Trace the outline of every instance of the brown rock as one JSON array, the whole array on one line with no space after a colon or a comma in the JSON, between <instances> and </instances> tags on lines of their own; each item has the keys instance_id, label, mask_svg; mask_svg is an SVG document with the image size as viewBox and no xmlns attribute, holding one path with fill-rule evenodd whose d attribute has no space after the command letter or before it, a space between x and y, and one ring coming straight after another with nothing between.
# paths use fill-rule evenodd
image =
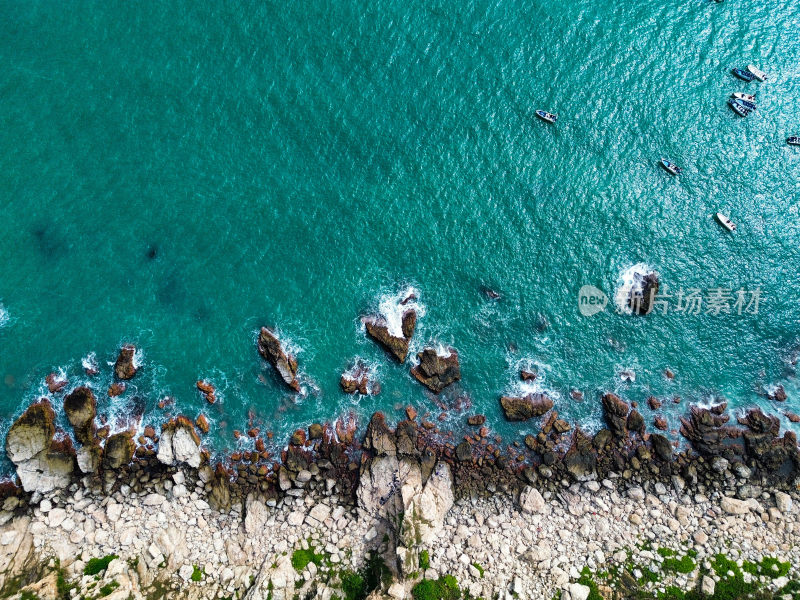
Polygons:
<instances>
[{"instance_id":1,"label":"brown rock","mask_svg":"<svg viewBox=\"0 0 800 600\"><path fill-rule=\"evenodd\" d=\"M345 393L352 394L358 393L362 395L367 395L371 392L376 395L379 390L379 386L377 390L373 389L375 382L371 381L371 371L368 365L359 359L347 370L341 375L340 382L340 386Z\"/></svg>"},{"instance_id":2,"label":"brown rock","mask_svg":"<svg viewBox=\"0 0 800 600\"><path fill-rule=\"evenodd\" d=\"M111 398L120 396L125 392L127 387L124 382L113 382L109 387L107 391L107 395Z\"/></svg>"},{"instance_id":3,"label":"brown rock","mask_svg":"<svg viewBox=\"0 0 800 600\"><path fill-rule=\"evenodd\" d=\"M800 423L800 415L787 411L784 413L791 423Z\"/></svg>"},{"instance_id":4,"label":"brown rock","mask_svg":"<svg viewBox=\"0 0 800 600\"><path fill-rule=\"evenodd\" d=\"M156 432L154 427L149 425L144 428L144 436L149 439L154 440L156 439Z\"/></svg>"},{"instance_id":5,"label":"brown rock","mask_svg":"<svg viewBox=\"0 0 800 600\"><path fill-rule=\"evenodd\" d=\"M306 434L305 430L301 429L297 429L293 434L290 441L291 445L298 446L303 446L306 441Z\"/></svg>"},{"instance_id":6,"label":"brown rock","mask_svg":"<svg viewBox=\"0 0 800 600\"><path fill-rule=\"evenodd\" d=\"M94 420L96 416L96 400L91 388L81 386L75 389L64 398L64 411L74 431L76 440L82 444L89 444L93 442L95 431Z\"/></svg>"},{"instance_id":7,"label":"brown rock","mask_svg":"<svg viewBox=\"0 0 800 600\"><path fill-rule=\"evenodd\" d=\"M627 436L627 417L630 406L613 393L608 393L603 396L602 401L605 419L613 435L618 438L623 438Z\"/></svg>"},{"instance_id":8,"label":"brown rock","mask_svg":"<svg viewBox=\"0 0 800 600\"><path fill-rule=\"evenodd\" d=\"M296 378L298 365L295 357L285 352L280 342L273 331L263 326L260 331L258 342L258 350L261 356L270 364L271 364L280 377L289 388L295 391L300 391L300 385Z\"/></svg>"},{"instance_id":9,"label":"brown rock","mask_svg":"<svg viewBox=\"0 0 800 600\"><path fill-rule=\"evenodd\" d=\"M654 425L657 429L665 431L668 429L668 424L665 417L659 415L654 418Z\"/></svg>"},{"instance_id":10,"label":"brown rock","mask_svg":"<svg viewBox=\"0 0 800 600\"><path fill-rule=\"evenodd\" d=\"M584 397L584 396L583 392L577 389L571 389L570 392L570 397L575 401L579 402L583 401Z\"/></svg>"},{"instance_id":11,"label":"brown rock","mask_svg":"<svg viewBox=\"0 0 800 600\"><path fill-rule=\"evenodd\" d=\"M47 376L45 381L49 391L51 394L55 394L61 391L68 383L66 379L61 377L55 373L51 373Z\"/></svg>"},{"instance_id":12,"label":"brown rock","mask_svg":"<svg viewBox=\"0 0 800 600\"><path fill-rule=\"evenodd\" d=\"M782 402L786 401L788 397L783 385L778 385L775 390L767 394L767 397L771 400Z\"/></svg>"},{"instance_id":13,"label":"brown rock","mask_svg":"<svg viewBox=\"0 0 800 600\"><path fill-rule=\"evenodd\" d=\"M500 398L500 403L505 415L506 419L510 421L522 421L543 415L553 407L553 401L544 394L530 394L523 397L511 397L505 396Z\"/></svg>"},{"instance_id":14,"label":"brown rock","mask_svg":"<svg viewBox=\"0 0 800 600\"><path fill-rule=\"evenodd\" d=\"M114 373L116 378L122 380L128 380L134 377L138 369L137 368L134 363L134 358L136 350L135 345L127 344L121 348L117 359L114 366Z\"/></svg>"},{"instance_id":15,"label":"brown rock","mask_svg":"<svg viewBox=\"0 0 800 600\"><path fill-rule=\"evenodd\" d=\"M406 408L406 412L407 418L411 421L415 420L418 414L416 410L413 406L407 406Z\"/></svg>"},{"instance_id":16,"label":"brown rock","mask_svg":"<svg viewBox=\"0 0 800 600\"><path fill-rule=\"evenodd\" d=\"M133 457L135 449L135 445L132 432L127 431L111 435L106 442L103 454L102 464L104 469L109 470L117 470L130 463Z\"/></svg>"},{"instance_id":17,"label":"brown rock","mask_svg":"<svg viewBox=\"0 0 800 600\"><path fill-rule=\"evenodd\" d=\"M440 356L434 348L426 347L417 356L420 363L411 369L411 375L433 392L438 394L446 387L461 379L460 367L457 350L449 347L447 356Z\"/></svg>"},{"instance_id":18,"label":"brown rock","mask_svg":"<svg viewBox=\"0 0 800 600\"><path fill-rule=\"evenodd\" d=\"M196 419L196 423L199 430L204 434L209 433L210 427L208 420L204 414L200 414Z\"/></svg>"},{"instance_id":19,"label":"brown rock","mask_svg":"<svg viewBox=\"0 0 800 600\"><path fill-rule=\"evenodd\" d=\"M482 426L485 422L487 418L483 415L472 415L467 418L468 425L473 426Z\"/></svg>"},{"instance_id":20,"label":"brown rock","mask_svg":"<svg viewBox=\"0 0 800 600\"><path fill-rule=\"evenodd\" d=\"M253 427L249 429L247 433L249 437L254 438L258 437L259 433L259 428L255 427Z\"/></svg>"},{"instance_id":21,"label":"brown rock","mask_svg":"<svg viewBox=\"0 0 800 600\"><path fill-rule=\"evenodd\" d=\"M262 438L260 438L260 437L256 439L255 444L255 450L260 453L265 452L265 444Z\"/></svg>"},{"instance_id":22,"label":"brown rock","mask_svg":"<svg viewBox=\"0 0 800 600\"><path fill-rule=\"evenodd\" d=\"M527 370L521 370L520 372L520 376L521 380L526 381L534 381L537 377L537 373Z\"/></svg>"},{"instance_id":23,"label":"brown rock","mask_svg":"<svg viewBox=\"0 0 800 600\"><path fill-rule=\"evenodd\" d=\"M675 375L674 375L673 371L668 368L667 367L664 371L664 374L666 378L670 380L674 379Z\"/></svg>"},{"instance_id":24,"label":"brown rock","mask_svg":"<svg viewBox=\"0 0 800 600\"><path fill-rule=\"evenodd\" d=\"M654 396L650 396L647 400L648 407L652 410L657 410L661 407L662 403Z\"/></svg>"},{"instance_id":25,"label":"brown rock","mask_svg":"<svg viewBox=\"0 0 800 600\"><path fill-rule=\"evenodd\" d=\"M553 427L557 433L561 434L565 433L571 429L571 426L565 420L561 419L556 419L553 424Z\"/></svg>"},{"instance_id":26,"label":"brown rock","mask_svg":"<svg viewBox=\"0 0 800 600\"><path fill-rule=\"evenodd\" d=\"M308 431L309 435L309 439L314 440L318 440L323 438L324 429L320 423L314 423L309 426Z\"/></svg>"},{"instance_id":27,"label":"brown rock","mask_svg":"<svg viewBox=\"0 0 800 600\"><path fill-rule=\"evenodd\" d=\"M416 311L412 309L407 309L402 316L402 336L398 336L392 335L389 331L388 324L385 318L381 316L369 316L362 318L367 334L376 341L392 356L400 363L404 362L407 356L410 342L415 329L417 316Z\"/></svg>"}]
</instances>

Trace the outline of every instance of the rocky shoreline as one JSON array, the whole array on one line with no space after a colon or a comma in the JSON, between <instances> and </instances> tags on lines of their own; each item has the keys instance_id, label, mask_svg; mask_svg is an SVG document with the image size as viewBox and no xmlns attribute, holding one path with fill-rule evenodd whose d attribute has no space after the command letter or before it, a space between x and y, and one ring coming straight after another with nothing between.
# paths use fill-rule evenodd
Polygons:
<instances>
[{"instance_id":1,"label":"rocky shoreline","mask_svg":"<svg viewBox=\"0 0 800 600\"><path fill-rule=\"evenodd\" d=\"M779 436L778 420L754 409L731 426L723 404L710 408L692 407L681 428L691 447L677 454L665 436L647 433L637 410L612 393L602 397L607 427L592 436L544 417L540 434L502 452L480 433L480 419L471 418L477 431L456 445L411 410L392 430L381 413L374 414L361 439L354 420L317 425L295 432L273 469L267 469L254 454L229 465L211 464L192 421L184 417L173 418L140 444L129 431L111 435L101 444L94 427L92 391L79 387L65 396L65 410L79 448L76 452L70 437L56 431L50 402L42 400L31 406L9 430L6 447L22 485L4 485L0 525L0 549L7 567L0 577L0 597L219 598L337 598L456 597L451 585L458 585L458 597L584 599L596 591L603 598L655 597L668 591L675 597L706 591L705 597L742 597L709 593L711 587L776 590L798 597L798 449L791 431ZM115 556L101 572L84 574L91 562Z\"/></svg>"}]
</instances>

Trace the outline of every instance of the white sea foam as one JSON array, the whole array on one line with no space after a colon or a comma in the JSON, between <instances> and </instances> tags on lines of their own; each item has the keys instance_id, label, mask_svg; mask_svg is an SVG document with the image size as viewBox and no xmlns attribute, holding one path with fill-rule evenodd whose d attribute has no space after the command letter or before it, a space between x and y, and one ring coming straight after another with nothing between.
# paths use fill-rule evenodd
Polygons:
<instances>
[{"instance_id":1,"label":"white sea foam","mask_svg":"<svg viewBox=\"0 0 800 600\"><path fill-rule=\"evenodd\" d=\"M10 319L9 313L2 303L0 303L0 328L4 327L9 323Z\"/></svg>"},{"instance_id":2,"label":"white sea foam","mask_svg":"<svg viewBox=\"0 0 800 600\"><path fill-rule=\"evenodd\" d=\"M425 306L419 302L419 292L414 286L408 286L398 292L393 294L385 294L380 297L378 311L386 320L388 329L390 334L397 337L402 337L402 319L403 315L407 310L412 309L416 311L418 318L425 315Z\"/></svg>"},{"instance_id":3,"label":"white sea foam","mask_svg":"<svg viewBox=\"0 0 800 600\"><path fill-rule=\"evenodd\" d=\"M643 293L643 279L646 274L653 270L645 263L637 263L621 273L618 280L615 295L615 303L620 311L627 314L632 314L633 311L629 305L629 299L632 293Z\"/></svg>"}]
</instances>

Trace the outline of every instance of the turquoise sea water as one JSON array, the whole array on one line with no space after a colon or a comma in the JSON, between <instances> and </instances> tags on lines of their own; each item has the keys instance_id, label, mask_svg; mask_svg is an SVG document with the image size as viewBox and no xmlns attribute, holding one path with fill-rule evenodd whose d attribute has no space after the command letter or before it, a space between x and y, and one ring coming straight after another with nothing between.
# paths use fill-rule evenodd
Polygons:
<instances>
[{"instance_id":1,"label":"turquoise sea water","mask_svg":"<svg viewBox=\"0 0 800 600\"><path fill-rule=\"evenodd\" d=\"M389 2L109 3L0 2L0 313L0 415L4 428L42 390L45 375L62 368L73 385L85 380L80 359L94 351L105 372L94 381L104 413L126 414L135 395L145 399L148 423L162 419L155 403L166 393L191 417L203 409L214 422L214 448L234 448L232 429L246 429L249 417L280 439L296 426L333 418L354 407L362 416L381 408L396 418L407 403L438 416L437 403L364 336L358 317L410 284L417 288L424 309L414 346L433 341L458 347L464 377L459 389L509 442L538 424L505 424L496 401L501 393L519 391L518 366L538 364L541 388L554 395L558 412L591 428L600 420L598 392L614 388L631 400L679 395L684 402L664 405L673 427L689 402L724 396L736 407L771 403L759 394L764 386L785 383L791 411L800 408L791 360L800 346L798 293L800 152L783 141L799 131L800 4L791 1L618 3L583 0L562 2ZM639 262L658 270L665 290L761 289L759 312L727 315L654 314L641 318L606 311L587 319L578 312L578 289L588 283L612 295L622 273ZM298 351L308 394L294 399L266 371L253 342L260 325L275 325ZM124 396L111 402L103 394L118 346L130 340L143 349L143 367ZM378 367L382 395L358 400L338 391L339 374L356 355ZM735 90L758 94L758 111L744 120L729 111L725 99ZM729 69L754 63L771 75L766 83L737 81ZM209 408L193 388L200 377L219 385L222 400ZM686 169L680 178L669 177L656 163L666 155ZM718 210L730 215L739 230L729 235L711 217ZM560 114L555 127L535 118L538 107ZM481 285L503 294L497 303L485 299ZM621 369L633 369L635 383L620 380ZM584 402L570 400L571 387L584 391ZM453 427L464 418L450 410Z\"/></svg>"}]
</instances>

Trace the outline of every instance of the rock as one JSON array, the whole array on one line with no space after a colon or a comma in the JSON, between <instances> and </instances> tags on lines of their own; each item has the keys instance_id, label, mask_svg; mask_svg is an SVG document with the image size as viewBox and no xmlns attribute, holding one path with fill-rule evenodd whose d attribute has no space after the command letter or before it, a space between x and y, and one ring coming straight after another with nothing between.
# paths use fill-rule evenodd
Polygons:
<instances>
[{"instance_id":1,"label":"rock","mask_svg":"<svg viewBox=\"0 0 800 600\"><path fill-rule=\"evenodd\" d=\"M642 436L644 434L645 424L644 419L640 413L634 408L629 412L627 419L627 429L632 432L638 433Z\"/></svg>"},{"instance_id":2,"label":"rock","mask_svg":"<svg viewBox=\"0 0 800 600\"><path fill-rule=\"evenodd\" d=\"M297 392L300 391L300 385L296 378L298 367L297 361L293 355L288 354L284 351L281 343L273 331L266 327L262 327L258 339L258 350L261 356L273 367L280 377L289 388Z\"/></svg>"},{"instance_id":3,"label":"rock","mask_svg":"<svg viewBox=\"0 0 800 600\"><path fill-rule=\"evenodd\" d=\"M627 436L627 418L630 407L627 403L613 393L608 393L603 396L602 401L605 419L613 435L618 438L623 438Z\"/></svg>"},{"instance_id":4,"label":"rock","mask_svg":"<svg viewBox=\"0 0 800 600\"><path fill-rule=\"evenodd\" d=\"M472 415L467 418L467 422L469 426L478 427L483 425L486 421L486 417L483 415Z\"/></svg>"},{"instance_id":5,"label":"rock","mask_svg":"<svg viewBox=\"0 0 800 600\"><path fill-rule=\"evenodd\" d=\"M295 595L295 583L299 575L293 568L290 554L279 555L273 564L271 557L266 558L253 584L244 596L243 600L291 600Z\"/></svg>"},{"instance_id":6,"label":"rock","mask_svg":"<svg viewBox=\"0 0 800 600\"><path fill-rule=\"evenodd\" d=\"M395 433L395 443L398 454L407 455L415 455L418 453L416 445L418 434L416 425L407 419L398 423Z\"/></svg>"},{"instance_id":7,"label":"rock","mask_svg":"<svg viewBox=\"0 0 800 600\"><path fill-rule=\"evenodd\" d=\"M576 429L571 447L567 452L564 458L564 464L566 469L573 477L577 481L588 481L596 476L595 472L597 460L596 454L592 446L592 439L588 436L580 429Z\"/></svg>"},{"instance_id":8,"label":"rock","mask_svg":"<svg viewBox=\"0 0 800 600\"><path fill-rule=\"evenodd\" d=\"M403 313L402 318L401 332L390 332L387 320L382 316L369 316L362 318L367 334L372 338L400 363L404 362L407 356L410 342L416 326L417 314L415 310L409 309Z\"/></svg>"},{"instance_id":9,"label":"rock","mask_svg":"<svg viewBox=\"0 0 800 600\"><path fill-rule=\"evenodd\" d=\"M107 391L108 398L113 398L121 396L127 389L127 385L123 382L113 382L109 387Z\"/></svg>"},{"instance_id":10,"label":"rock","mask_svg":"<svg viewBox=\"0 0 800 600\"><path fill-rule=\"evenodd\" d=\"M651 434L650 439L654 453L657 457L663 461L668 462L672 460L672 445L666 437L660 434Z\"/></svg>"},{"instance_id":11,"label":"rock","mask_svg":"<svg viewBox=\"0 0 800 600\"><path fill-rule=\"evenodd\" d=\"M231 508L231 503L230 482L229 477L222 465L218 463L214 476L209 482L206 487L208 494L208 501L211 507L222 512L228 512Z\"/></svg>"},{"instance_id":12,"label":"rock","mask_svg":"<svg viewBox=\"0 0 800 600\"><path fill-rule=\"evenodd\" d=\"M68 384L67 379L59 374L55 373L51 373L47 375L45 380L48 390L51 394L57 394Z\"/></svg>"},{"instance_id":13,"label":"rock","mask_svg":"<svg viewBox=\"0 0 800 600\"><path fill-rule=\"evenodd\" d=\"M455 449L457 461L458 460L462 462L467 462L472 460L472 448L469 442L464 441L458 444Z\"/></svg>"},{"instance_id":14,"label":"rock","mask_svg":"<svg viewBox=\"0 0 800 600\"><path fill-rule=\"evenodd\" d=\"M767 397L771 400L782 402L786 401L788 397L783 385L777 385L775 389L767 394Z\"/></svg>"},{"instance_id":15,"label":"rock","mask_svg":"<svg viewBox=\"0 0 800 600\"><path fill-rule=\"evenodd\" d=\"M384 414L380 412L375 412L372 416L365 435L364 446L366 449L374 451L378 455L388 455L392 456L396 454L397 450L395 443L394 434L386 423Z\"/></svg>"},{"instance_id":16,"label":"rock","mask_svg":"<svg viewBox=\"0 0 800 600\"><path fill-rule=\"evenodd\" d=\"M363 361L358 359L341 375L340 382L340 386L344 392L350 394L373 395L377 394L381 387L372 379L372 369Z\"/></svg>"},{"instance_id":17,"label":"rock","mask_svg":"<svg viewBox=\"0 0 800 600\"><path fill-rule=\"evenodd\" d=\"M520 507L524 512L531 513L539 513L544 511L545 505L545 501L537 489L527 485L520 494Z\"/></svg>"},{"instance_id":18,"label":"rock","mask_svg":"<svg viewBox=\"0 0 800 600\"><path fill-rule=\"evenodd\" d=\"M90 388L81 386L77 388L65 397L63 405L65 414L73 428L76 440L82 444L91 444L95 436L95 429L94 420L96 416L96 400L94 394Z\"/></svg>"},{"instance_id":19,"label":"rock","mask_svg":"<svg viewBox=\"0 0 800 600\"><path fill-rule=\"evenodd\" d=\"M775 497L776 505L779 511L785 514L790 512L792 507L792 498L789 494L779 491L775 491Z\"/></svg>"},{"instance_id":20,"label":"rock","mask_svg":"<svg viewBox=\"0 0 800 600\"><path fill-rule=\"evenodd\" d=\"M591 591L590 587L577 583L571 583L568 587L568 589L571 600L587 600Z\"/></svg>"},{"instance_id":21,"label":"rock","mask_svg":"<svg viewBox=\"0 0 800 600\"><path fill-rule=\"evenodd\" d=\"M694 449L703 456L716 456L725 453L725 445L724 440L729 436L725 425L729 419L729 415L723 413L728 403L723 403L710 408L703 408L695 405L691 406L689 418L681 418L681 425L680 432L691 444Z\"/></svg>"},{"instance_id":22,"label":"rock","mask_svg":"<svg viewBox=\"0 0 800 600\"><path fill-rule=\"evenodd\" d=\"M433 392L438 394L446 387L461 379L460 365L457 351L453 348L448 348L445 354L439 354L435 348L427 347L416 355L420 363L411 369L411 375Z\"/></svg>"},{"instance_id":23,"label":"rock","mask_svg":"<svg viewBox=\"0 0 800 600\"><path fill-rule=\"evenodd\" d=\"M649 313L653 307L652 303L654 298L658 292L660 284L658 273L652 270L646 273L638 272L633 272L633 284L627 300L628 305L634 314L645 315Z\"/></svg>"},{"instance_id":24,"label":"rock","mask_svg":"<svg viewBox=\"0 0 800 600\"><path fill-rule=\"evenodd\" d=\"M321 424L317 423L312 423L314 424L309 425L309 439L314 440L323 439L323 428Z\"/></svg>"},{"instance_id":25,"label":"rock","mask_svg":"<svg viewBox=\"0 0 800 600\"><path fill-rule=\"evenodd\" d=\"M784 413L790 422L795 423L800 423L800 415L798 415L789 411L785 411Z\"/></svg>"},{"instance_id":26,"label":"rock","mask_svg":"<svg viewBox=\"0 0 800 600\"><path fill-rule=\"evenodd\" d=\"M512 397L504 396L500 398L500 403L505 415L506 419L510 421L523 421L534 417L538 417L544 414L548 411L553 408L553 401L544 394L536 393L538 394L530 394L523 397Z\"/></svg>"},{"instance_id":27,"label":"rock","mask_svg":"<svg viewBox=\"0 0 800 600\"><path fill-rule=\"evenodd\" d=\"M6 439L6 453L10 461L17 465L49 449L55 432L55 414L48 400L42 399L36 403L32 404L14 423L9 430Z\"/></svg>"},{"instance_id":28,"label":"rock","mask_svg":"<svg viewBox=\"0 0 800 600\"><path fill-rule=\"evenodd\" d=\"M120 350L114 366L114 373L116 378L120 380L128 380L134 377L138 369L135 363L135 359L136 347L130 344L125 344Z\"/></svg>"},{"instance_id":29,"label":"rock","mask_svg":"<svg viewBox=\"0 0 800 600\"><path fill-rule=\"evenodd\" d=\"M100 466L102 457L102 448L96 443L82 445L77 452L76 456L78 466L81 472L85 474L91 474L97 472Z\"/></svg>"},{"instance_id":30,"label":"rock","mask_svg":"<svg viewBox=\"0 0 800 600\"><path fill-rule=\"evenodd\" d=\"M612 434L610 430L606 429L602 429L596 433L593 440L593 447L600 451L604 450L612 438Z\"/></svg>"},{"instance_id":31,"label":"rock","mask_svg":"<svg viewBox=\"0 0 800 600\"><path fill-rule=\"evenodd\" d=\"M739 515L749 513L751 505L750 505L749 501L741 500L725 496L723 496L720 503L720 506L725 513L733 515Z\"/></svg>"},{"instance_id":32,"label":"rock","mask_svg":"<svg viewBox=\"0 0 800 600\"><path fill-rule=\"evenodd\" d=\"M701 593L705 596L714 596L715 592L715 581L711 575L703 575L701 583Z\"/></svg>"},{"instance_id":33,"label":"rock","mask_svg":"<svg viewBox=\"0 0 800 600\"><path fill-rule=\"evenodd\" d=\"M72 481L76 461L74 457L58 452L44 451L17 465L17 473L23 488L27 492L33 492L46 493L56 489L66 488Z\"/></svg>"},{"instance_id":34,"label":"rock","mask_svg":"<svg viewBox=\"0 0 800 600\"><path fill-rule=\"evenodd\" d=\"M214 404L216 401L216 390L214 385L209 382L205 380L199 380L195 383L197 388L201 393L205 399L209 404Z\"/></svg>"},{"instance_id":35,"label":"rock","mask_svg":"<svg viewBox=\"0 0 800 600\"><path fill-rule=\"evenodd\" d=\"M210 425L207 418L203 413L197 416L196 422L197 428L204 434L208 434L210 430Z\"/></svg>"},{"instance_id":36,"label":"rock","mask_svg":"<svg viewBox=\"0 0 800 600\"><path fill-rule=\"evenodd\" d=\"M577 389L571 389L569 393L570 393L570 397L575 401L578 402L582 402L584 398L584 396L583 392Z\"/></svg>"},{"instance_id":37,"label":"rock","mask_svg":"<svg viewBox=\"0 0 800 600\"><path fill-rule=\"evenodd\" d=\"M173 465L183 462L194 468L198 468L201 462L200 440L191 421L187 417L179 416L163 425L158 448L157 458L162 464Z\"/></svg>"},{"instance_id":38,"label":"rock","mask_svg":"<svg viewBox=\"0 0 800 600\"><path fill-rule=\"evenodd\" d=\"M717 473L721 474L728 470L730 464L728 460L721 456L717 456L712 459L711 466L713 470Z\"/></svg>"},{"instance_id":39,"label":"rock","mask_svg":"<svg viewBox=\"0 0 800 600\"><path fill-rule=\"evenodd\" d=\"M666 418L660 415L659 415L654 418L654 426L658 429L664 431L668 430L668 424Z\"/></svg>"},{"instance_id":40,"label":"rock","mask_svg":"<svg viewBox=\"0 0 800 600\"><path fill-rule=\"evenodd\" d=\"M110 436L107 440L104 448L102 464L104 469L114 471L130 463L134 454L135 446L132 432L122 432Z\"/></svg>"},{"instance_id":41,"label":"rock","mask_svg":"<svg viewBox=\"0 0 800 600\"><path fill-rule=\"evenodd\" d=\"M662 405L661 401L659 400L654 396L650 396L647 400L648 407L652 410L658 410Z\"/></svg>"},{"instance_id":42,"label":"rock","mask_svg":"<svg viewBox=\"0 0 800 600\"><path fill-rule=\"evenodd\" d=\"M524 369L520 371L520 379L523 381L534 381L537 377L537 373Z\"/></svg>"}]
</instances>

